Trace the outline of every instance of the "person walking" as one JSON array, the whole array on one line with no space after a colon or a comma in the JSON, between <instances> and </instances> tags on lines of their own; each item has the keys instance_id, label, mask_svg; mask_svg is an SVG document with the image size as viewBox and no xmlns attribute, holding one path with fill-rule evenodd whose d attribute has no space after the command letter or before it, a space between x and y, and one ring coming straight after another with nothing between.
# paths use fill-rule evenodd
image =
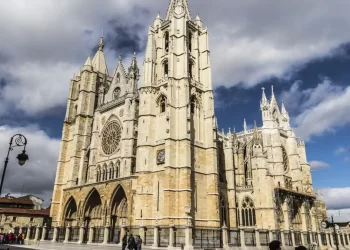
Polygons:
<instances>
[{"instance_id":1,"label":"person walking","mask_svg":"<svg viewBox=\"0 0 350 250\"><path fill-rule=\"evenodd\" d=\"M122 239L122 250L125 250L127 246L127 235L125 234Z\"/></svg>"},{"instance_id":2,"label":"person walking","mask_svg":"<svg viewBox=\"0 0 350 250\"><path fill-rule=\"evenodd\" d=\"M128 240L128 249L131 250L134 248L135 243L135 239L131 233L130 236Z\"/></svg>"},{"instance_id":3,"label":"person walking","mask_svg":"<svg viewBox=\"0 0 350 250\"><path fill-rule=\"evenodd\" d=\"M141 250L142 244L143 243L141 238L139 234L138 236L138 240L136 246L137 244L137 246L136 250Z\"/></svg>"}]
</instances>

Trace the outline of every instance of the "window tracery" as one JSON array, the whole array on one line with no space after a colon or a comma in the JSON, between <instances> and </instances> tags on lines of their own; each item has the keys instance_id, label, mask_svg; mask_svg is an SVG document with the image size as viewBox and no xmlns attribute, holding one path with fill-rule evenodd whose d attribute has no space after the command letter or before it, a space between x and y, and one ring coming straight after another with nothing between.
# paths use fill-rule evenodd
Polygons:
<instances>
[{"instance_id":1,"label":"window tracery","mask_svg":"<svg viewBox=\"0 0 350 250\"><path fill-rule=\"evenodd\" d=\"M257 225L256 224L256 220L255 209L254 204L252 199L248 197L245 197L242 202L241 215L242 226L248 227Z\"/></svg>"},{"instance_id":2,"label":"window tracery","mask_svg":"<svg viewBox=\"0 0 350 250\"><path fill-rule=\"evenodd\" d=\"M166 31L164 36L164 40L165 44L164 43L165 52L168 52L169 50L169 33L170 32Z\"/></svg>"},{"instance_id":3,"label":"window tracery","mask_svg":"<svg viewBox=\"0 0 350 250\"><path fill-rule=\"evenodd\" d=\"M114 153L117 149L119 145L121 137L121 128L118 122L117 121L113 121L106 125L102 132L102 150L106 155L110 155Z\"/></svg>"},{"instance_id":4,"label":"window tracery","mask_svg":"<svg viewBox=\"0 0 350 250\"><path fill-rule=\"evenodd\" d=\"M163 95L162 95L159 100L160 112L160 113L164 113L166 110L167 98Z\"/></svg>"},{"instance_id":5,"label":"window tracery","mask_svg":"<svg viewBox=\"0 0 350 250\"><path fill-rule=\"evenodd\" d=\"M190 103L191 107L190 106L191 112L192 114L196 114L199 115L199 110L200 106L198 100L195 95L192 95Z\"/></svg>"},{"instance_id":6,"label":"window tracery","mask_svg":"<svg viewBox=\"0 0 350 250\"><path fill-rule=\"evenodd\" d=\"M282 155L283 165L284 171L288 171L289 167L288 156L286 151L284 147L282 147Z\"/></svg>"},{"instance_id":7,"label":"window tracery","mask_svg":"<svg viewBox=\"0 0 350 250\"><path fill-rule=\"evenodd\" d=\"M168 60L165 60L163 64L164 73L164 77L167 78L168 77L169 69Z\"/></svg>"},{"instance_id":8,"label":"window tracery","mask_svg":"<svg viewBox=\"0 0 350 250\"><path fill-rule=\"evenodd\" d=\"M116 83L119 83L120 81L120 73L118 71L116 78Z\"/></svg>"},{"instance_id":9,"label":"window tracery","mask_svg":"<svg viewBox=\"0 0 350 250\"><path fill-rule=\"evenodd\" d=\"M99 165L96 172L96 182L100 182L101 180L101 168Z\"/></svg>"}]
</instances>

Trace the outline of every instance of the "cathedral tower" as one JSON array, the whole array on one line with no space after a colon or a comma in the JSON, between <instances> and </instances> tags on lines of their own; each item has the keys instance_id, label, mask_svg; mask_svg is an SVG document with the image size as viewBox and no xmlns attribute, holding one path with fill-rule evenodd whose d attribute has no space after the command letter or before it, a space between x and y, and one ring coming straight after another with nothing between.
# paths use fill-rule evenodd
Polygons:
<instances>
[{"instance_id":1,"label":"cathedral tower","mask_svg":"<svg viewBox=\"0 0 350 250\"><path fill-rule=\"evenodd\" d=\"M216 148L216 125L214 113L213 93L211 79L211 69L208 42L208 31L203 27L199 16L192 20L186 0L171 0L164 21L158 13L153 25L148 32L148 41L144 61L142 83L140 90L139 126L136 171L138 175L135 207L140 211L135 211L137 223L142 222L147 225L186 225L190 223L197 227L205 226L220 227L218 208L218 178Z\"/></svg>"}]
</instances>

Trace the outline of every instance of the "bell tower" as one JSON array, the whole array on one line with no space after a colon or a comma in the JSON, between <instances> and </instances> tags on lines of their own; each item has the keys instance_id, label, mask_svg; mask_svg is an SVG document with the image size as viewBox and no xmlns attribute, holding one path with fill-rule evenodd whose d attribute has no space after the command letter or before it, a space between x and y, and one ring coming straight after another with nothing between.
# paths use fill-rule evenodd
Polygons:
<instances>
[{"instance_id":1,"label":"bell tower","mask_svg":"<svg viewBox=\"0 0 350 250\"><path fill-rule=\"evenodd\" d=\"M142 220L146 226L155 224L167 226L171 224L182 226L190 223L195 227L220 227L219 212L218 174L216 148L216 120L214 114L214 108L210 61L207 29L202 27L202 22L199 16L192 20L186 0L171 0L164 21L158 13L153 26L149 27L147 44L143 66L142 84L139 91L140 99L138 138L136 169L138 176L135 204L136 214L134 223L140 224Z\"/></svg>"}]
</instances>

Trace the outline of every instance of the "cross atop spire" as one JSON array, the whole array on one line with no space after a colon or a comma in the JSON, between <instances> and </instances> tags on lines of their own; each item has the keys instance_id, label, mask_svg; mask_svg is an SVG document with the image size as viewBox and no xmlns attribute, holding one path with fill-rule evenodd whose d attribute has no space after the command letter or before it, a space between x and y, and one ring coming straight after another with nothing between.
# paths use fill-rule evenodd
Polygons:
<instances>
[{"instance_id":1,"label":"cross atop spire","mask_svg":"<svg viewBox=\"0 0 350 250\"><path fill-rule=\"evenodd\" d=\"M165 20L170 20L174 13L180 14L184 12L186 17L191 20L191 16L189 10L187 0L170 0L170 3L167 12Z\"/></svg>"}]
</instances>

